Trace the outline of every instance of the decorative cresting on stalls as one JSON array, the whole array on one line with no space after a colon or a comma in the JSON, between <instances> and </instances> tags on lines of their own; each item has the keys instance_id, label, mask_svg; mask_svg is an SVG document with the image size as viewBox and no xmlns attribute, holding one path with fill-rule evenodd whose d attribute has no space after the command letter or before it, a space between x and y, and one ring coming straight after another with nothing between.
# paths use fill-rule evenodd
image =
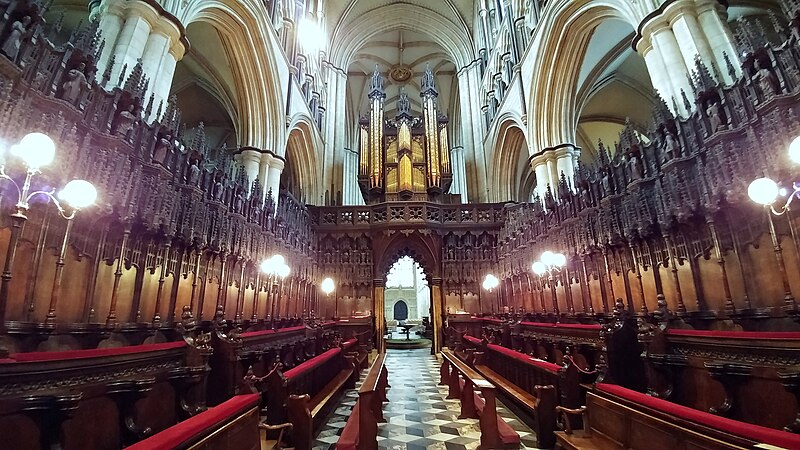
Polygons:
<instances>
[{"instance_id":1,"label":"decorative cresting on stalls","mask_svg":"<svg viewBox=\"0 0 800 450\"><path fill-rule=\"evenodd\" d=\"M449 146L446 128L449 120L438 109L436 100L438 95L433 74L428 66L423 76L421 85L422 117L412 115L409 98L402 88L397 103L397 115L392 119L384 120L384 104L386 97L383 78L376 65L370 84L369 97L370 113L359 120L360 144L359 184L366 200L369 204L391 201L422 201L441 202L452 181L452 171L449 159Z\"/></svg>"},{"instance_id":2,"label":"decorative cresting on stalls","mask_svg":"<svg viewBox=\"0 0 800 450\"><path fill-rule=\"evenodd\" d=\"M758 31L759 25L741 24L742 75L729 84L717 81L698 59L691 83L691 91L682 99L693 112L688 118L675 117L663 100L654 107L651 127L643 136L627 123L614 149L607 149L600 142L599 162L593 167L580 167L573 180L562 174L560 181L532 203L510 206L498 243L499 294L493 301L534 322L592 321L609 314L620 298L626 309L647 317L662 299L675 314L698 329L731 328L730 320L747 330L766 330L773 326L797 328L795 321L800 317L798 263L797 217L791 214L774 217L747 198L749 183L768 174L788 187L799 178L786 152L800 132L800 55L797 37L800 32L800 13L796 13L788 28L777 27L777 38L767 42ZM546 249L567 255L567 264L554 276L534 276L530 266Z\"/></svg>"},{"instance_id":3,"label":"decorative cresting on stalls","mask_svg":"<svg viewBox=\"0 0 800 450\"><path fill-rule=\"evenodd\" d=\"M27 133L38 131L51 136L57 147L57 162L36 177L32 190L63 185L63 180L78 178L90 180L102 194L98 205L77 215L62 258L50 250L61 245L66 225L54 217L55 211L46 204L31 204L26 225L15 245L16 259L13 270L7 275L8 297L0 309L4 332L0 340L0 355L54 349L91 349L99 345L136 345L157 334L160 339L175 340L183 306L208 330L212 320L246 332L277 328L302 321L300 316L316 309L315 253L307 208L285 193L265 192L260 179L249 179L242 167L236 167L230 154L209 147L202 124L195 129L193 138L186 138L174 97L159 111L140 63L116 84L110 82L111 64L96 83L94 74L102 46L96 21L75 30L64 44L58 38L59 25L44 21L42 1L19 0L0 5L0 30L25 29L24 33L2 33L4 55L0 55L0 135L6 143L16 142ZM293 272L279 284L269 283L259 273L259 262L274 252L284 254ZM62 301L50 309L50 289L41 283L54 279L56 269L68 274L60 290ZM4 165L10 174L22 173L18 158L9 157ZM0 222L7 231L10 226L9 214L0 214ZM269 313L272 303L282 317ZM12 193L3 191L3 206ZM4 237L3 254L9 239Z\"/></svg>"}]
</instances>

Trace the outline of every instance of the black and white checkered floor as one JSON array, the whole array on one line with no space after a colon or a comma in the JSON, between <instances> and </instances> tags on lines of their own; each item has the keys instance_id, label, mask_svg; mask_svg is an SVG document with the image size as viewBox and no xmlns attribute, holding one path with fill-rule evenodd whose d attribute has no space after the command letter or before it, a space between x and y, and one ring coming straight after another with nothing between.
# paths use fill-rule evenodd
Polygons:
<instances>
[{"instance_id":1,"label":"black and white checkered floor","mask_svg":"<svg viewBox=\"0 0 800 450\"><path fill-rule=\"evenodd\" d=\"M384 415L388 422L379 425L378 444L380 449L403 450L445 449L450 450L473 450L480 444L479 426L476 419L458 419L460 405L458 400L446 400L447 386L438 386L440 364L430 353L429 349L413 350L388 350L387 363L389 374L389 403L384 405ZM331 415L321 430L314 445L315 450L333 449L358 397L357 389L347 391L342 403ZM535 436L530 428L521 422L517 417L498 401L498 412L521 436L523 448L535 448Z\"/></svg>"}]
</instances>

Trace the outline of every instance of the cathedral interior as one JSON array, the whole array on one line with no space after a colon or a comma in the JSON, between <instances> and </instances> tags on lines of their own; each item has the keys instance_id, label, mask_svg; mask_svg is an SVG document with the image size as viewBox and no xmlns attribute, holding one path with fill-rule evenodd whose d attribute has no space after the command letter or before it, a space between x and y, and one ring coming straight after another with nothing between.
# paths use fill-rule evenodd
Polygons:
<instances>
[{"instance_id":1,"label":"cathedral interior","mask_svg":"<svg viewBox=\"0 0 800 450\"><path fill-rule=\"evenodd\" d=\"M800 195L800 0L0 0L0 450L306 449L701 449L800 448L800 220L791 205Z\"/></svg>"}]
</instances>

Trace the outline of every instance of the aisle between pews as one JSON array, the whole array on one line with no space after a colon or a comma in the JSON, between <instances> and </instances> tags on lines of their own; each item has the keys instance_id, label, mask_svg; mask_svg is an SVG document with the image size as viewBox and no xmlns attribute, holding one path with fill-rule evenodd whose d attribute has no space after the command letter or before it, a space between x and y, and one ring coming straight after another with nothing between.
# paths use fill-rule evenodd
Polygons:
<instances>
[{"instance_id":1,"label":"aisle between pews","mask_svg":"<svg viewBox=\"0 0 800 450\"><path fill-rule=\"evenodd\" d=\"M427 349L416 350L389 350L386 359L389 375L389 403L384 405L384 414L388 423L379 424L378 443L380 448L407 450L436 449L459 450L474 450L480 442L478 419L458 419L460 404L458 400L446 400L447 386L437 386L441 361L432 357ZM322 427L312 447L316 450L333 450L357 399L357 386L356 390L347 390L342 402L334 411ZM522 442L521 449L535 448L536 435L502 404L497 402L497 413L520 435Z\"/></svg>"}]
</instances>

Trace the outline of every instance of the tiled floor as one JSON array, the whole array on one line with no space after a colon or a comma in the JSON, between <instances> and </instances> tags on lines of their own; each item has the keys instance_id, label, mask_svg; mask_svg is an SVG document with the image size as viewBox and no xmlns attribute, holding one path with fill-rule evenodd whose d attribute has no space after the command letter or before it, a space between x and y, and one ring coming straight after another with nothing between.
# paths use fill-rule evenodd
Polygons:
<instances>
[{"instance_id":1,"label":"tiled floor","mask_svg":"<svg viewBox=\"0 0 800 450\"><path fill-rule=\"evenodd\" d=\"M437 386L439 378L439 364L428 349L414 350L388 350L387 363L389 371L389 402L384 407L384 415L389 423L379 424L378 448L397 450L420 450L425 449L474 450L481 440L477 419L458 419L460 404L458 400L446 400L447 386ZM357 390L346 391L343 402L334 412L320 431L314 446L315 450L333 449L357 399ZM522 437L522 448L535 448L535 437L530 429L498 401L498 412Z\"/></svg>"}]
</instances>

